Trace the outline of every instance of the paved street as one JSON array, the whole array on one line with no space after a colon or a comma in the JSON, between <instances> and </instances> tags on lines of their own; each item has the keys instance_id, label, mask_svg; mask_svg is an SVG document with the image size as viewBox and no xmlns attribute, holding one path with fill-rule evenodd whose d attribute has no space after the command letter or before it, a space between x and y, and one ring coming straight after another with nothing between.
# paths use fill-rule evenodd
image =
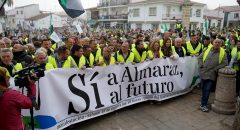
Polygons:
<instances>
[{"instance_id":1,"label":"paved street","mask_svg":"<svg viewBox=\"0 0 240 130\"><path fill-rule=\"evenodd\" d=\"M199 89L195 89L194 91L188 94L181 96L168 100L161 102L161 104L154 104L152 105L148 102L137 104L117 111L103 116L80 123L75 125L70 128L67 128L67 130L228 130L230 129L229 125L233 122L233 116L230 116L217 114L211 111L208 113L204 113L199 110L200 96L201 92ZM214 96L212 92L210 99L211 104Z\"/></svg>"}]
</instances>

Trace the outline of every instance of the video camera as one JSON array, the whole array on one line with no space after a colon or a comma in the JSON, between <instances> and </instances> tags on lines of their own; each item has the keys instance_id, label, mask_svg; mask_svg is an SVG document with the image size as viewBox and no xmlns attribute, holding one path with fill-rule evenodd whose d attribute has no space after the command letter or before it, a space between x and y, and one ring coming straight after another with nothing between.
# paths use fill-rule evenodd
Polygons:
<instances>
[{"instance_id":1,"label":"video camera","mask_svg":"<svg viewBox=\"0 0 240 130\"><path fill-rule=\"evenodd\" d=\"M45 75L44 72L45 68L44 70L46 64L41 64L39 65L27 67L21 70L14 73L13 76L15 76L14 79L15 85L20 87L20 88L24 87L28 87L29 83L29 79L30 80L36 81Z\"/></svg>"}]
</instances>

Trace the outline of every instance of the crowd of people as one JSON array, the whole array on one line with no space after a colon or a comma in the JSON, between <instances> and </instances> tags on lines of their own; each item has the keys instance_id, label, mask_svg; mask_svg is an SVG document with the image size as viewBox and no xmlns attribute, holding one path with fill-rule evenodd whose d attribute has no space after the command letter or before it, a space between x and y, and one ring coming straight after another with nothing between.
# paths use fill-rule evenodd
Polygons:
<instances>
[{"instance_id":1,"label":"crowd of people","mask_svg":"<svg viewBox=\"0 0 240 130\"><path fill-rule=\"evenodd\" d=\"M240 63L240 28L231 28L220 31L211 31L205 36L201 31L197 30L193 31L187 31L183 30L182 32L172 30L162 33L148 30L148 31L139 30L119 31L94 32L81 34L66 32L59 33L60 36L63 42L56 43L49 38L49 34L41 34L41 36L30 37L28 32L24 32L20 35L17 36L7 35L0 40L0 69L5 70L7 77L13 77L14 73L28 66L44 64L44 69L49 70L57 68L81 68L79 69L92 68L95 66L101 66L103 67L114 64L132 64L141 63L147 60L151 60L157 58L169 58L172 60L177 60L182 57L189 56L198 57L200 77L201 77L202 96L200 108L203 112L207 112L208 97L216 79L218 70L228 65L235 69L237 73L237 86L236 93L239 97L240 77L239 71ZM0 96L0 107L2 108L4 104L2 97L6 93L7 89L4 89L4 85L0 85L0 92L2 92ZM25 108L31 106L31 103L24 98L25 105L19 105L19 108ZM4 75L2 79L6 79Z\"/></svg>"}]
</instances>

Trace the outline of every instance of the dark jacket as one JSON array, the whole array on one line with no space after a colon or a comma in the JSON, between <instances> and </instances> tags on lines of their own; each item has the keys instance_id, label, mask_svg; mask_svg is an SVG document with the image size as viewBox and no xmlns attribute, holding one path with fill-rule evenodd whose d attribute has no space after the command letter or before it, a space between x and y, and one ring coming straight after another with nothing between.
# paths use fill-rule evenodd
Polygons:
<instances>
[{"instance_id":1,"label":"dark jacket","mask_svg":"<svg viewBox=\"0 0 240 130\"><path fill-rule=\"evenodd\" d=\"M22 52L15 52L13 53L14 57L13 60L14 60L19 63L22 63L23 67L25 67L32 63L33 61L32 57L28 55L25 51L20 51Z\"/></svg>"}]
</instances>

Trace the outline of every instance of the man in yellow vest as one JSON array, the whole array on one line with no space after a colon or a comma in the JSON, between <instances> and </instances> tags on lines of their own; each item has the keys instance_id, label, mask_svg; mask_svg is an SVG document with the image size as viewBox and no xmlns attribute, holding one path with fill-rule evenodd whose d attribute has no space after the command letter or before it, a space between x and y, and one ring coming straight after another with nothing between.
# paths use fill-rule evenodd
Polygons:
<instances>
[{"instance_id":1,"label":"man in yellow vest","mask_svg":"<svg viewBox=\"0 0 240 130\"><path fill-rule=\"evenodd\" d=\"M202 93L201 104L200 109L204 112L208 112L208 106L207 108L208 103L208 99L210 94L211 88L213 84L217 77L217 73L219 69L225 67L228 63L227 58L227 54L226 54L224 49L222 47L221 49L222 41L223 40L217 39L213 41L213 46L208 48L209 49L204 50L198 58L199 65L200 69L201 85L202 89Z\"/></svg>"},{"instance_id":2,"label":"man in yellow vest","mask_svg":"<svg viewBox=\"0 0 240 130\"><path fill-rule=\"evenodd\" d=\"M18 71L22 69L23 69L23 67L21 63L17 63L17 62L13 60L13 55L12 51L8 48L4 48L3 50L2 48L0 55L1 59L0 66L7 69L7 75L13 77L14 72Z\"/></svg>"},{"instance_id":3,"label":"man in yellow vest","mask_svg":"<svg viewBox=\"0 0 240 130\"><path fill-rule=\"evenodd\" d=\"M74 60L70 55L69 57L69 49L68 51L67 47L63 46L61 46L57 49L57 53L58 54L54 55L48 57L48 63L52 64L54 68L77 68L77 66Z\"/></svg>"},{"instance_id":4,"label":"man in yellow vest","mask_svg":"<svg viewBox=\"0 0 240 130\"><path fill-rule=\"evenodd\" d=\"M34 56L34 61L32 65L34 66L39 65L45 65L43 66L44 68L42 69L46 70L49 70L54 69L53 65L49 63L47 63L47 56L46 52L42 51L44 50L38 49L40 50L37 50Z\"/></svg>"},{"instance_id":5,"label":"man in yellow vest","mask_svg":"<svg viewBox=\"0 0 240 130\"><path fill-rule=\"evenodd\" d=\"M139 40L137 40L135 44L135 46L136 47L132 48L132 52L134 53L134 61L135 63L139 63L145 61L147 54L147 52L144 47L143 41Z\"/></svg>"},{"instance_id":6,"label":"man in yellow vest","mask_svg":"<svg viewBox=\"0 0 240 130\"><path fill-rule=\"evenodd\" d=\"M205 36L204 42L203 45L203 50L205 50L209 47L212 47L212 43L210 41L210 37L209 36Z\"/></svg>"},{"instance_id":7,"label":"man in yellow vest","mask_svg":"<svg viewBox=\"0 0 240 130\"><path fill-rule=\"evenodd\" d=\"M102 53L100 48L97 47L97 44L95 40L90 40L89 42L91 49L91 51L95 59L96 64L99 60L99 56L100 57Z\"/></svg>"},{"instance_id":8,"label":"man in yellow vest","mask_svg":"<svg viewBox=\"0 0 240 130\"><path fill-rule=\"evenodd\" d=\"M179 34L182 30L182 25L178 20L176 23L176 30Z\"/></svg>"},{"instance_id":9,"label":"man in yellow vest","mask_svg":"<svg viewBox=\"0 0 240 130\"><path fill-rule=\"evenodd\" d=\"M111 55L111 51L109 47L105 47L103 48L103 52L102 56L99 57L99 60L98 65L103 66L101 67L105 67L109 65L115 64L115 58Z\"/></svg>"},{"instance_id":10,"label":"man in yellow vest","mask_svg":"<svg viewBox=\"0 0 240 130\"><path fill-rule=\"evenodd\" d=\"M116 61L122 64L127 63L127 64L132 63L133 63L134 57L134 53L129 50L129 44L126 40L121 46L121 50L117 51L117 53L115 53L115 57Z\"/></svg>"},{"instance_id":11,"label":"man in yellow vest","mask_svg":"<svg viewBox=\"0 0 240 130\"><path fill-rule=\"evenodd\" d=\"M53 55L54 51L51 47L51 43L49 39L45 38L47 39L42 39L41 47L45 48L47 50L47 54L48 56Z\"/></svg>"},{"instance_id":12,"label":"man in yellow vest","mask_svg":"<svg viewBox=\"0 0 240 130\"><path fill-rule=\"evenodd\" d=\"M84 45L83 48L83 54L80 59L79 64L79 68L84 69L85 68L94 67L95 63L95 59L93 54L91 52L91 47L88 45Z\"/></svg>"},{"instance_id":13,"label":"man in yellow vest","mask_svg":"<svg viewBox=\"0 0 240 130\"><path fill-rule=\"evenodd\" d=\"M183 57L186 56L186 51L184 47L182 46L183 44L183 40L180 38L176 38L175 41L175 46L171 46L173 47L175 52L177 53L179 57Z\"/></svg>"},{"instance_id":14,"label":"man in yellow vest","mask_svg":"<svg viewBox=\"0 0 240 130\"><path fill-rule=\"evenodd\" d=\"M194 56L198 56L202 51L202 44L198 42L197 36L193 34L192 36L191 34L191 40L187 42L186 43L185 48L187 52L187 56L191 56L189 55Z\"/></svg>"},{"instance_id":15,"label":"man in yellow vest","mask_svg":"<svg viewBox=\"0 0 240 130\"><path fill-rule=\"evenodd\" d=\"M234 49L233 47L231 55L232 57L230 63L230 65L229 66L233 68L234 68L234 69L236 72L236 92L238 97L240 94L239 90L240 92L240 39L237 43L237 45Z\"/></svg>"}]
</instances>

